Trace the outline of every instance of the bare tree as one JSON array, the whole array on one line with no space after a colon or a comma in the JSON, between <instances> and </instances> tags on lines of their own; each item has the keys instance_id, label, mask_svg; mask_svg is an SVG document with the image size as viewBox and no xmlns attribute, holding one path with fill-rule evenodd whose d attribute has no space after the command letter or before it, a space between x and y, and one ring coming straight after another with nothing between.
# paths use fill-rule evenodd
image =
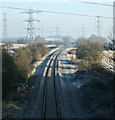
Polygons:
<instances>
[{"instance_id":1,"label":"bare tree","mask_svg":"<svg viewBox=\"0 0 115 120\"><path fill-rule=\"evenodd\" d=\"M108 35L109 41L110 39L109 46L111 50L115 50L115 38L114 40L112 33L109 37Z\"/></svg>"},{"instance_id":2,"label":"bare tree","mask_svg":"<svg viewBox=\"0 0 115 120\"><path fill-rule=\"evenodd\" d=\"M65 46L69 46L70 44L70 39L68 37L64 37L63 40L63 45Z\"/></svg>"}]
</instances>

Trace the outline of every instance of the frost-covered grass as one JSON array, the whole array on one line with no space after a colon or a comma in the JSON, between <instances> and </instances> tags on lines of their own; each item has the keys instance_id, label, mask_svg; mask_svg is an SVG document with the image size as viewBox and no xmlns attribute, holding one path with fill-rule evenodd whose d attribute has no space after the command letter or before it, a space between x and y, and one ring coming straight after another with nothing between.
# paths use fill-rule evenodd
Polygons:
<instances>
[{"instance_id":1,"label":"frost-covered grass","mask_svg":"<svg viewBox=\"0 0 115 120\"><path fill-rule=\"evenodd\" d=\"M82 103L84 107L85 112L91 116L91 118L111 118L113 117L113 113L114 109L113 106L114 102L113 97L113 78L115 75L109 71L106 70L100 67L100 68L94 70L86 71L81 71L77 72L75 79L76 81L80 81L82 84L81 88L80 89L82 96Z\"/></svg>"},{"instance_id":2,"label":"frost-covered grass","mask_svg":"<svg viewBox=\"0 0 115 120\"><path fill-rule=\"evenodd\" d=\"M115 64L114 60L115 56L113 55L115 55L115 51L110 50L106 51L107 50L103 51L104 55L103 60L102 58L102 63L103 67L111 71L115 72Z\"/></svg>"}]
</instances>

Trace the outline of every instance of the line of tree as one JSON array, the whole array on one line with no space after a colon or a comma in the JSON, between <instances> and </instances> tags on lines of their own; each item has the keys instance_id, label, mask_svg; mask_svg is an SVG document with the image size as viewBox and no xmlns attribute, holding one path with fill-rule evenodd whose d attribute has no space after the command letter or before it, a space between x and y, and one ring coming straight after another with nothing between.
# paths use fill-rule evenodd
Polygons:
<instances>
[{"instance_id":1,"label":"line of tree","mask_svg":"<svg viewBox=\"0 0 115 120\"><path fill-rule=\"evenodd\" d=\"M33 44L23 48L16 49L13 54L8 52L8 50L4 48L2 48L2 86L3 98L7 96L8 94L9 96L9 93L16 91L17 86L15 85L18 85L20 83L25 83L25 79L29 78L28 77L29 72L30 74L30 69L31 69L30 67L32 62L38 60L40 60L42 56L43 56L47 53L47 49L45 48L43 44L37 43L35 44Z\"/></svg>"}]
</instances>

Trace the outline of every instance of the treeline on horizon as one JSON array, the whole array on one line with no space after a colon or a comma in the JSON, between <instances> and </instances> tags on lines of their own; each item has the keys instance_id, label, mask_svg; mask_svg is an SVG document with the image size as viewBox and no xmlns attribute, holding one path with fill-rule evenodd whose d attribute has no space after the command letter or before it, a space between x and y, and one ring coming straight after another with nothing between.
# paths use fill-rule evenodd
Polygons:
<instances>
[{"instance_id":1,"label":"treeline on horizon","mask_svg":"<svg viewBox=\"0 0 115 120\"><path fill-rule=\"evenodd\" d=\"M23 48L21 48L14 50L14 53L7 52L9 51L4 47L1 48L2 60L2 93L3 99L11 93L14 92L15 94L17 87L17 85L21 83L25 83L25 81L28 77L29 72L30 74L31 69L31 65L33 61L41 60L39 59L47 53L47 49L45 48L43 44L39 43L34 43L36 44L32 44Z\"/></svg>"}]
</instances>

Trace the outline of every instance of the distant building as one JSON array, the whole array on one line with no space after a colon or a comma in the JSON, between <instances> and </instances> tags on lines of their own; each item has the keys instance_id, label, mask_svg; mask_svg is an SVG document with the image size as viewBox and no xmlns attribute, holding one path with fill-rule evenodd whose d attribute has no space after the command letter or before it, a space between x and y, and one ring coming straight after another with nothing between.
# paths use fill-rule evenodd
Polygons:
<instances>
[{"instance_id":1,"label":"distant building","mask_svg":"<svg viewBox=\"0 0 115 120\"><path fill-rule=\"evenodd\" d=\"M57 41L57 40L61 41L63 39L61 38L47 38L44 40L49 41Z\"/></svg>"},{"instance_id":2,"label":"distant building","mask_svg":"<svg viewBox=\"0 0 115 120\"><path fill-rule=\"evenodd\" d=\"M55 38L47 38L44 40L49 41L55 41L57 39Z\"/></svg>"},{"instance_id":3,"label":"distant building","mask_svg":"<svg viewBox=\"0 0 115 120\"><path fill-rule=\"evenodd\" d=\"M113 22L113 37L115 40L115 0L113 3L114 7L113 8L113 19L114 17Z\"/></svg>"}]
</instances>

